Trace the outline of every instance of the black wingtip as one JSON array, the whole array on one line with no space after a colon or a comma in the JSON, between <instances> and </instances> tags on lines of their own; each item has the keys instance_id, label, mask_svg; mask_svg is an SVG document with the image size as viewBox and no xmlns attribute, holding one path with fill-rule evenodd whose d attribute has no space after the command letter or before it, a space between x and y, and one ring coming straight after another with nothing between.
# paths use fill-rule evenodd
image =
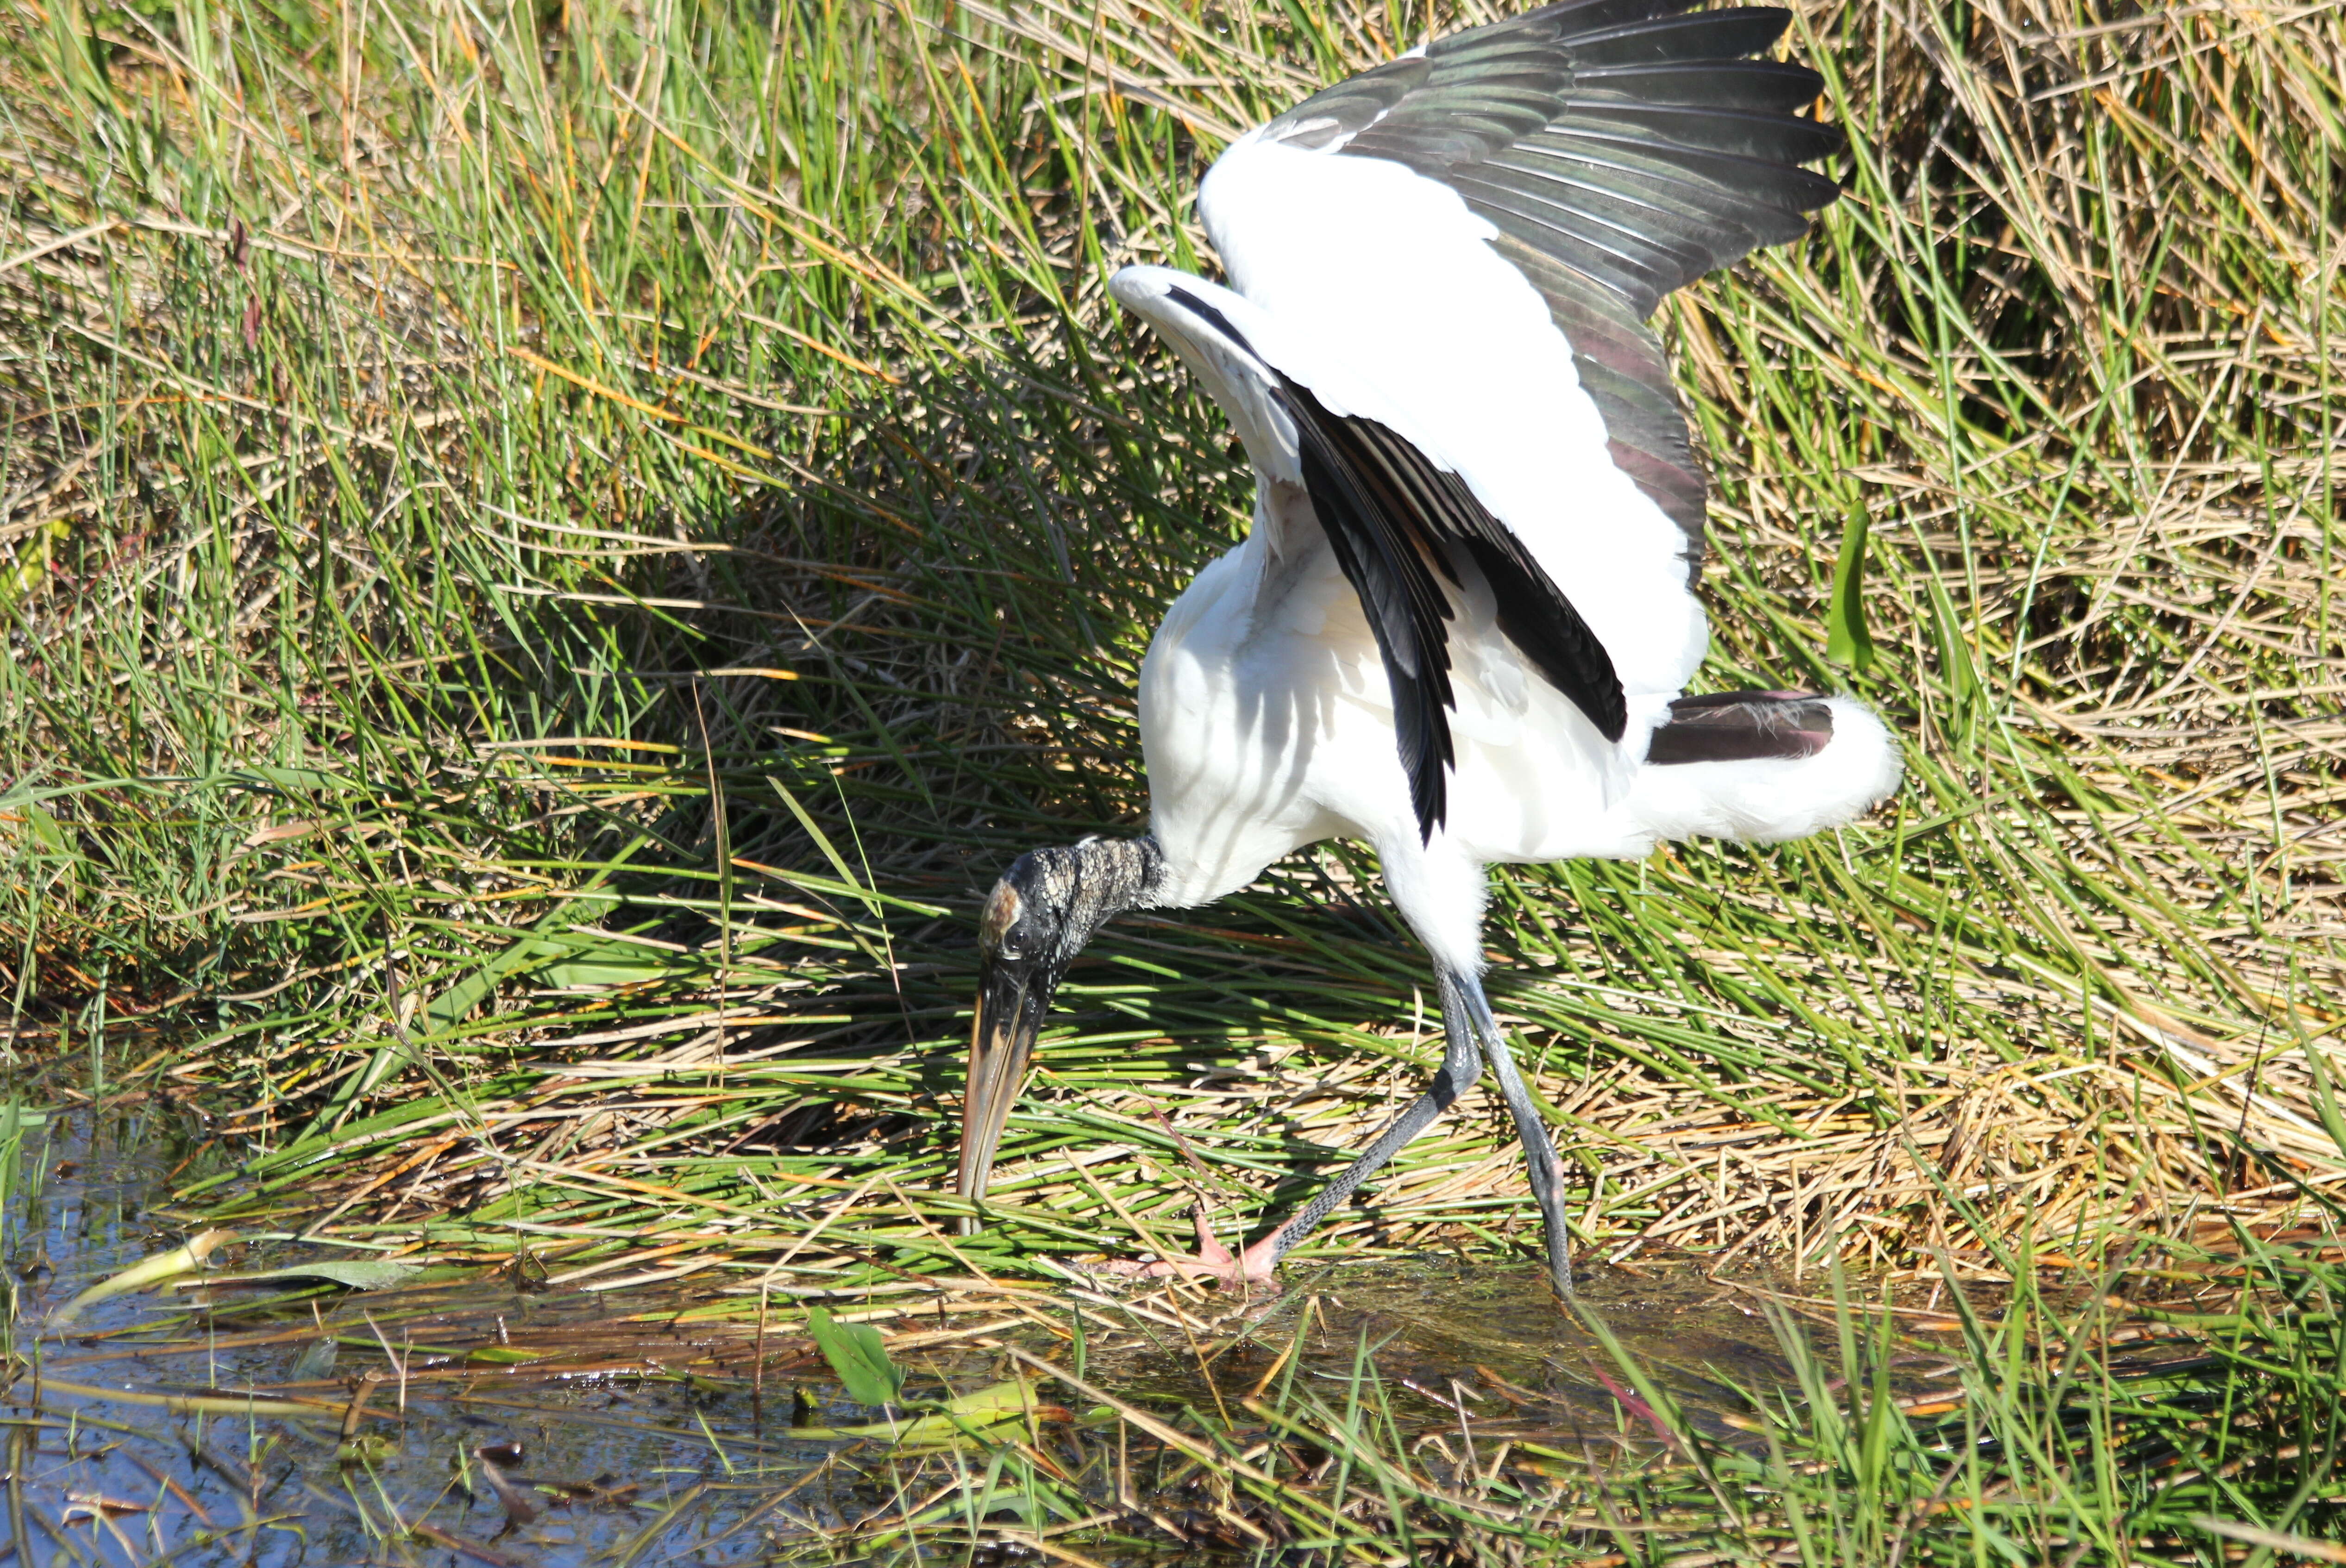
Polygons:
<instances>
[{"instance_id":1,"label":"black wingtip","mask_svg":"<svg viewBox=\"0 0 2346 1568\"><path fill-rule=\"evenodd\" d=\"M1428 846L1434 832L1446 826L1446 766L1420 770L1412 777L1413 805L1420 830L1421 843Z\"/></svg>"},{"instance_id":2,"label":"black wingtip","mask_svg":"<svg viewBox=\"0 0 2346 1568\"><path fill-rule=\"evenodd\" d=\"M1600 688L1596 695L1596 709L1583 708L1607 741L1618 744L1626 735L1627 717L1626 699L1617 680L1608 688Z\"/></svg>"}]
</instances>

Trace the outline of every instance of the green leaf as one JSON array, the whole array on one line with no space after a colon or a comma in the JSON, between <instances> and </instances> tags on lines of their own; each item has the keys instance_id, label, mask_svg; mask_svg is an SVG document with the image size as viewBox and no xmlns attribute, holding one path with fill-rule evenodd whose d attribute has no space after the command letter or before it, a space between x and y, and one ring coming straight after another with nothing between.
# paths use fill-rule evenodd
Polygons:
<instances>
[{"instance_id":1,"label":"green leaf","mask_svg":"<svg viewBox=\"0 0 2346 1568\"><path fill-rule=\"evenodd\" d=\"M1015 1380L993 1385L955 1398L911 1420L892 1420L841 1427L793 1427L789 1433L794 1439L888 1439L903 1447L931 1447L982 1439L992 1429L1012 1420L1023 1420L1040 1410L1032 1384Z\"/></svg>"},{"instance_id":2,"label":"green leaf","mask_svg":"<svg viewBox=\"0 0 2346 1568\"><path fill-rule=\"evenodd\" d=\"M292 1369L290 1380L296 1382L321 1380L330 1376L338 1359L339 1344L334 1338L328 1336L312 1340L304 1349Z\"/></svg>"},{"instance_id":3,"label":"green leaf","mask_svg":"<svg viewBox=\"0 0 2346 1568\"><path fill-rule=\"evenodd\" d=\"M1985 706L1986 694L1961 618L1941 578L1934 575L1924 579L1933 636L1938 645L1942 677L1947 686L1950 717L1945 728L1950 737L1966 750L1975 744L1974 731Z\"/></svg>"},{"instance_id":4,"label":"green leaf","mask_svg":"<svg viewBox=\"0 0 2346 1568\"><path fill-rule=\"evenodd\" d=\"M58 855L71 855L72 849L62 826L54 815L39 806L26 802L16 805L14 811L23 819L26 833L43 849Z\"/></svg>"},{"instance_id":5,"label":"green leaf","mask_svg":"<svg viewBox=\"0 0 2346 1568\"><path fill-rule=\"evenodd\" d=\"M552 947L566 953L532 977L539 983L556 989L587 989L638 983L662 978L671 972L672 962L658 949L616 940L588 932L574 932L539 940L541 947Z\"/></svg>"},{"instance_id":6,"label":"green leaf","mask_svg":"<svg viewBox=\"0 0 2346 1568\"><path fill-rule=\"evenodd\" d=\"M387 1463L399 1451L397 1443L382 1433L367 1432L359 1434L338 1445L334 1461L338 1465L372 1467Z\"/></svg>"},{"instance_id":7,"label":"green leaf","mask_svg":"<svg viewBox=\"0 0 2346 1568\"><path fill-rule=\"evenodd\" d=\"M1842 539L1836 562L1827 616L1827 657L1830 661L1849 667L1861 675L1870 670L1875 661L1875 650L1866 621L1863 600L1863 582L1870 519L1862 503L1852 500L1848 508Z\"/></svg>"},{"instance_id":8,"label":"green leaf","mask_svg":"<svg viewBox=\"0 0 2346 1568\"><path fill-rule=\"evenodd\" d=\"M509 944L469 975L435 997L423 1012L427 1029L435 1032L450 1028L464 1021L505 981L523 977L549 961L563 961L577 951L562 927L576 923L592 923L618 907L617 901L607 895L572 898L557 905L533 925L531 936Z\"/></svg>"},{"instance_id":9,"label":"green leaf","mask_svg":"<svg viewBox=\"0 0 2346 1568\"><path fill-rule=\"evenodd\" d=\"M210 1277L205 1283L212 1285L257 1282L282 1278L319 1278L360 1290L378 1290L400 1285L423 1270L423 1265L413 1262L359 1259L339 1259L296 1265L247 1273Z\"/></svg>"},{"instance_id":10,"label":"green leaf","mask_svg":"<svg viewBox=\"0 0 2346 1568\"><path fill-rule=\"evenodd\" d=\"M770 784L828 860L842 883L852 889L876 920L882 917L882 911L873 893L851 870L840 852L804 807L778 779L769 778Z\"/></svg>"},{"instance_id":11,"label":"green leaf","mask_svg":"<svg viewBox=\"0 0 2346 1568\"><path fill-rule=\"evenodd\" d=\"M321 793L345 793L359 791L360 785L340 775L314 769L256 764L240 769L230 777L249 779L279 790Z\"/></svg>"},{"instance_id":12,"label":"green leaf","mask_svg":"<svg viewBox=\"0 0 2346 1568\"><path fill-rule=\"evenodd\" d=\"M2315 1105L2322 1125L2342 1154L2346 1154L2346 1115L2342 1117L2322 1054L2310 1044L2301 1048L2311 1074L2315 1094Z\"/></svg>"},{"instance_id":13,"label":"green leaf","mask_svg":"<svg viewBox=\"0 0 2346 1568\"><path fill-rule=\"evenodd\" d=\"M895 1403L906 1375L888 1359L881 1334L867 1324L837 1324L827 1309L818 1307L811 1309L808 1329L852 1400L863 1405L879 1406Z\"/></svg>"}]
</instances>

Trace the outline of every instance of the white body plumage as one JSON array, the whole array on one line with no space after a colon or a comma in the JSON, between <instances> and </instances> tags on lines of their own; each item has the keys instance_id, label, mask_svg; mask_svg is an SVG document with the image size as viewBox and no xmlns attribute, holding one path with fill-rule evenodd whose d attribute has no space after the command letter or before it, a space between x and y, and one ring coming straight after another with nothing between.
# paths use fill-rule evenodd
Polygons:
<instances>
[{"instance_id":1,"label":"white body plumage","mask_svg":"<svg viewBox=\"0 0 2346 1568\"><path fill-rule=\"evenodd\" d=\"M1254 532L1197 577L1160 625L1141 671L1140 712L1156 839L1167 860L1166 903L1201 904L1246 885L1280 855L1330 836L1356 836L1377 847L1391 896L1437 959L1477 967L1485 863L1644 855L1660 840L1706 834L1772 842L1849 820L1895 788L1899 760L1878 720L1859 704L1836 698L1832 745L1814 757L1642 767L1647 736L1701 663L1708 626L1688 581L1684 535L1609 457L1604 427L1575 370L1572 351L1532 284L1488 244L1494 231L1449 188L1395 163L1267 143L1256 134L1226 151L1203 185L1200 206L1236 290L1160 268L1127 268L1114 280L1115 295L1164 332L1231 417L1258 473ZM1490 596L1472 573L1454 594L1450 639L1456 754L1445 824L1423 840L1395 747L1392 701L1376 638L1305 496L1292 423L1267 398L1260 372L1186 305L1208 303L1261 360L1310 391L1332 412L1378 420L1463 481L1566 591L1612 657L1629 713L1623 738L1610 742L1498 632Z\"/></svg>"}]
</instances>

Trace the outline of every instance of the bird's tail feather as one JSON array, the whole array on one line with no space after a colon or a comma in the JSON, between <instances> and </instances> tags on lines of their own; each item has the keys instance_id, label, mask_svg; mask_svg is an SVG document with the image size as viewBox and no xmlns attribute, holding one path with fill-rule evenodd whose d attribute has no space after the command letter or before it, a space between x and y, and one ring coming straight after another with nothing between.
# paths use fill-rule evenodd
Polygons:
<instances>
[{"instance_id":1,"label":"bird's tail feather","mask_svg":"<svg viewBox=\"0 0 2346 1568\"><path fill-rule=\"evenodd\" d=\"M1822 697L1801 692L1745 692L1682 699L1672 705L1671 718L1657 728L1631 791L1629 808L1641 828L1661 838L1721 837L1746 842L1772 843L1800 838L1851 820L1894 792L1903 773L1901 754L1874 711L1849 697Z\"/></svg>"}]
</instances>

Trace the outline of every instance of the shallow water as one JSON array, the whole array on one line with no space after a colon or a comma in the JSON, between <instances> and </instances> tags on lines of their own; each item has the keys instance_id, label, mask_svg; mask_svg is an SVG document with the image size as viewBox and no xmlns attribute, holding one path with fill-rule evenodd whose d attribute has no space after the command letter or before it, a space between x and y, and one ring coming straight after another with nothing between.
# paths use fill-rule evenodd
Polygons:
<instances>
[{"instance_id":1,"label":"shallow water","mask_svg":"<svg viewBox=\"0 0 2346 1568\"><path fill-rule=\"evenodd\" d=\"M1178 1456L1145 1442L1071 1383L1038 1384L1045 1421L1023 1440L913 1451L809 1431L867 1420L803 1339L692 1318L706 1294L533 1289L515 1279L421 1280L364 1293L297 1281L219 1284L221 1274L362 1252L280 1241L230 1247L180 1281L96 1304L61 1333L40 1331L78 1290L186 1239L192 1217L167 1207L168 1190L214 1160L193 1114L143 1097L60 1113L21 1137L0 1237L16 1296L7 1331L22 1369L5 1395L8 1515L21 1561L264 1564L735 1563L890 1555L909 1529L985 1521L1034 1530L1105 1515L1146 1519L1167 1552L1253 1548L1190 1496ZM1658 1446L1619 1363L1553 1301L1536 1268L1448 1259L1295 1271L1285 1293L1265 1300L1193 1295L1120 1302L1113 1287L1051 1293L983 1332L903 1351L914 1392L942 1398L1020 1375L1019 1352L1075 1370L1116 1402L1212 1413L1239 1436L1277 1437L1262 1395L1285 1410L1378 1409L1402 1437L1474 1427L1468 1442L1580 1465ZM1688 1265L1590 1271L1583 1298L1692 1422L1722 1441L1751 1441L1747 1395L1790 1388L1793 1369L1760 1303L1798 1288L1717 1284ZM1922 1355L1901 1376L1921 1396L1953 1367ZM1084 1548L1096 1560L1145 1561L1147 1539Z\"/></svg>"},{"instance_id":2,"label":"shallow water","mask_svg":"<svg viewBox=\"0 0 2346 1568\"><path fill-rule=\"evenodd\" d=\"M853 1469L806 1485L845 1444L792 1438L792 1422L868 1420L820 1381L792 1376L789 1353L768 1358L774 1379L748 1400L710 1378L756 1354L741 1336L626 1320L669 1304L621 1292L537 1293L502 1282L423 1285L359 1293L283 1283L148 1291L96 1304L60 1335L34 1336L78 1290L186 1237L186 1228L156 1210L170 1172L198 1142L194 1126L168 1111L140 1105L63 1113L25 1139L22 1189L7 1205L5 1249L18 1283L15 1348L36 1366L9 1389L11 1504L36 1561L150 1561L342 1564L439 1562L584 1563L634 1551L636 1563L763 1561L775 1544L756 1519L794 1481L791 1512L821 1530L885 1504L887 1492ZM309 1401L314 1415L158 1408L158 1396ZM249 1272L321 1250L260 1243L209 1258ZM372 1383L349 1446L342 1435L356 1384L372 1373ZM473 1364L493 1344L517 1359L510 1368ZM493 1481L481 1453L505 1463Z\"/></svg>"}]
</instances>

